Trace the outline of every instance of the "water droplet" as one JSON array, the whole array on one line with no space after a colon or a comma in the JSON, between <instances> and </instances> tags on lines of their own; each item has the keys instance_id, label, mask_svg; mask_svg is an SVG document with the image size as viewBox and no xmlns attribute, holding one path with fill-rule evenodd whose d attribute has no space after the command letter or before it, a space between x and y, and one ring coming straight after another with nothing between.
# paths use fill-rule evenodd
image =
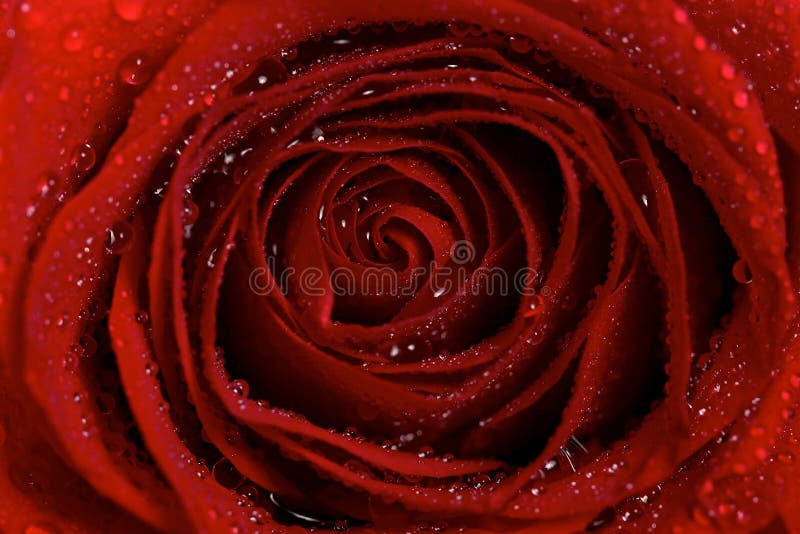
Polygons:
<instances>
[{"instance_id":1,"label":"water droplet","mask_svg":"<svg viewBox=\"0 0 800 534\"><path fill-rule=\"evenodd\" d=\"M40 197L45 197L49 195L56 184L56 176L52 172L46 171L41 173L37 179L36 190Z\"/></svg>"},{"instance_id":2,"label":"water droplet","mask_svg":"<svg viewBox=\"0 0 800 534\"><path fill-rule=\"evenodd\" d=\"M257 488L253 486L248 484L238 489L238 494L252 502L258 499L258 492Z\"/></svg>"},{"instance_id":3,"label":"water droplet","mask_svg":"<svg viewBox=\"0 0 800 534\"><path fill-rule=\"evenodd\" d=\"M207 478L210 473L211 473L204 460L201 459L197 461L197 466L195 472L195 476L199 479L203 479Z\"/></svg>"},{"instance_id":4,"label":"water droplet","mask_svg":"<svg viewBox=\"0 0 800 534\"><path fill-rule=\"evenodd\" d=\"M590 531L599 530L613 522L617 516L617 512L613 508L609 507L599 513L586 527L585 531Z\"/></svg>"},{"instance_id":5,"label":"water droplet","mask_svg":"<svg viewBox=\"0 0 800 534\"><path fill-rule=\"evenodd\" d=\"M744 91L735 91L733 98L733 103L735 107L742 109L747 107L749 101L748 94Z\"/></svg>"},{"instance_id":6,"label":"water droplet","mask_svg":"<svg viewBox=\"0 0 800 534\"><path fill-rule=\"evenodd\" d=\"M311 135L312 140L319 142L324 142L325 140L324 132L319 126L315 126L312 130Z\"/></svg>"},{"instance_id":7,"label":"water droplet","mask_svg":"<svg viewBox=\"0 0 800 534\"><path fill-rule=\"evenodd\" d=\"M197 220L199 216L199 208L195 202L188 197L184 199L184 203L183 220L184 225L193 225Z\"/></svg>"},{"instance_id":8,"label":"water droplet","mask_svg":"<svg viewBox=\"0 0 800 534\"><path fill-rule=\"evenodd\" d=\"M254 508L250 511L248 519L252 523L258 525L264 524L265 514L266 514L264 510L259 508Z\"/></svg>"},{"instance_id":9,"label":"water droplet","mask_svg":"<svg viewBox=\"0 0 800 534\"><path fill-rule=\"evenodd\" d=\"M113 0L114 9L118 16L124 20L129 21L135 21L141 18L145 5L145 0Z\"/></svg>"},{"instance_id":10,"label":"water droplet","mask_svg":"<svg viewBox=\"0 0 800 534\"><path fill-rule=\"evenodd\" d=\"M792 387L800 389L800 374L795 374L790 375L790 384Z\"/></svg>"},{"instance_id":11,"label":"water droplet","mask_svg":"<svg viewBox=\"0 0 800 534\"><path fill-rule=\"evenodd\" d=\"M523 313L524 317L529 318L534 317L540 314L542 306L544 300L542 296L537 294L532 297L529 304L528 309Z\"/></svg>"},{"instance_id":12,"label":"water droplet","mask_svg":"<svg viewBox=\"0 0 800 534\"><path fill-rule=\"evenodd\" d=\"M712 351L718 351L721 347L724 341L724 335L719 332L715 332L709 339L709 349Z\"/></svg>"},{"instance_id":13,"label":"water droplet","mask_svg":"<svg viewBox=\"0 0 800 534\"><path fill-rule=\"evenodd\" d=\"M159 370L158 364L153 361L150 361L145 364L144 371L146 376L153 376L157 374Z\"/></svg>"},{"instance_id":14,"label":"water droplet","mask_svg":"<svg viewBox=\"0 0 800 534\"><path fill-rule=\"evenodd\" d=\"M688 16L685 10L681 8L675 8L673 11L673 19L679 24L685 24L688 20Z\"/></svg>"},{"instance_id":15,"label":"water droplet","mask_svg":"<svg viewBox=\"0 0 800 534\"><path fill-rule=\"evenodd\" d=\"M116 405L116 399L111 395L107 393L99 393L96 398L96 403L98 407L99 412L103 414L110 414L114 409Z\"/></svg>"},{"instance_id":16,"label":"water droplet","mask_svg":"<svg viewBox=\"0 0 800 534\"><path fill-rule=\"evenodd\" d=\"M91 169L96 162L96 155L93 147L88 143L83 143L74 148L71 156L70 163L80 171L87 171Z\"/></svg>"},{"instance_id":17,"label":"water droplet","mask_svg":"<svg viewBox=\"0 0 800 534\"><path fill-rule=\"evenodd\" d=\"M734 265L732 271L733 276L736 281L742 284L748 284L752 282L752 275L750 271L749 267L746 261L740 258Z\"/></svg>"},{"instance_id":18,"label":"water droplet","mask_svg":"<svg viewBox=\"0 0 800 534\"><path fill-rule=\"evenodd\" d=\"M226 429L225 436L226 441L230 444L235 444L239 442L241 438L241 433L238 427L230 423Z\"/></svg>"},{"instance_id":19,"label":"water droplet","mask_svg":"<svg viewBox=\"0 0 800 534\"><path fill-rule=\"evenodd\" d=\"M724 63L721 68L721 75L724 79L729 80L733 80L735 76L735 69L733 65L729 63Z\"/></svg>"},{"instance_id":20,"label":"water droplet","mask_svg":"<svg viewBox=\"0 0 800 534\"><path fill-rule=\"evenodd\" d=\"M237 469L230 460L226 458L222 458L213 465L212 474L215 480L221 485L226 488L233 489L239 486L245 479L245 478Z\"/></svg>"},{"instance_id":21,"label":"water droplet","mask_svg":"<svg viewBox=\"0 0 800 534\"><path fill-rule=\"evenodd\" d=\"M74 372L76 364L76 359L74 353L67 353L62 360L62 365L65 371L70 372Z\"/></svg>"},{"instance_id":22,"label":"water droplet","mask_svg":"<svg viewBox=\"0 0 800 534\"><path fill-rule=\"evenodd\" d=\"M130 249L133 242L133 229L130 224L124 221L121 221L114 224L108 231L108 236L105 243L106 249L113 254L122 254Z\"/></svg>"},{"instance_id":23,"label":"water droplet","mask_svg":"<svg viewBox=\"0 0 800 534\"><path fill-rule=\"evenodd\" d=\"M119 71L119 76L122 81L128 85L137 86L146 83L152 75L152 71L149 64L147 56L142 52L136 51L127 55L120 64Z\"/></svg>"},{"instance_id":24,"label":"water droplet","mask_svg":"<svg viewBox=\"0 0 800 534\"><path fill-rule=\"evenodd\" d=\"M64 49L70 52L77 52L83 47L84 39L81 30L75 27L70 27L65 32L63 40L63 45Z\"/></svg>"},{"instance_id":25,"label":"water droplet","mask_svg":"<svg viewBox=\"0 0 800 534\"><path fill-rule=\"evenodd\" d=\"M419 449L418 454L417 454L419 458L425 458L432 457L434 454L434 450L432 447L428 446L424 446Z\"/></svg>"},{"instance_id":26,"label":"water droplet","mask_svg":"<svg viewBox=\"0 0 800 534\"><path fill-rule=\"evenodd\" d=\"M409 22L405 21L396 21L391 23L392 29L397 32L401 33L406 31L410 25Z\"/></svg>"},{"instance_id":27,"label":"water droplet","mask_svg":"<svg viewBox=\"0 0 800 534\"><path fill-rule=\"evenodd\" d=\"M238 83L234 83L234 92L238 94L249 93L266 88L271 85L284 82L288 77L288 72L284 63L274 58L266 58L260 62L246 78Z\"/></svg>"},{"instance_id":28,"label":"water droplet","mask_svg":"<svg viewBox=\"0 0 800 534\"><path fill-rule=\"evenodd\" d=\"M468 23L460 21L452 21L448 26L448 31L456 37L462 38L468 35L470 30L470 26Z\"/></svg>"},{"instance_id":29,"label":"water droplet","mask_svg":"<svg viewBox=\"0 0 800 534\"><path fill-rule=\"evenodd\" d=\"M288 47L290 48L285 48L281 50L281 58L285 61L294 61L298 56L298 52L297 48L293 47Z\"/></svg>"},{"instance_id":30,"label":"water droplet","mask_svg":"<svg viewBox=\"0 0 800 534\"><path fill-rule=\"evenodd\" d=\"M526 53L530 52L533 48L534 44L528 37L521 35L513 35L508 38L509 47L514 51L518 53Z\"/></svg>"},{"instance_id":31,"label":"water droplet","mask_svg":"<svg viewBox=\"0 0 800 534\"><path fill-rule=\"evenodd\" d=\"M741 141L743 137L744 133L743 129L737 126L729 128L728 132L727 132L729 140L732 142L737 143Z\"/></svg>"},{"instance_id":32,"label":"water droplet","mask_svg":"<svg viewBox=\"0 0 800 534\"><path fill-rule=\"evenodd\" d=\"M217 250L215 247L210 253L207 259L206 264L209 269L213 269L216 265L215 254L216 256Z\"/></svg>"},{"instance_id":33,"label":"water droplet","mask_svg":"<svg viewBox=\"0 0 800 534\"><path fill-rule=\"evenodd\" d=\"M229 386L234 395L245 397L249 396L249 384L245 380L237 379L231 382Z\"/></svg>"},{"instance_id":34,"label":"water droplet","mask_svg":"<svg viewBox=\"0 0 800 534\"><path fill-rule=\"evenodd\" d=\"M762 140L757 142L755 147L756 151L759 155L766 155L769 149L769 143L766 141Z\"/></svg>"},{"instance_id":35,"label":"water droplet","mask_svg":"<svg viewBox=\"0 0 800 534\"><path fill-rule=\"evenodd\" d=\"M90 356L95 354L98 348L97 342L92 336L86 335L81 337L78 343L81 350L84 356Z\"/></svg>"},{"instance_id":36,"label":"water droplet","mask_svg":"<svg viewBox=\"0 0 800 534\"><path fill-rule=\"evenodd\" d=\"M694 38L693 43L694 48L698 51L702 51L706 50L707 46L707 42L705 38L699 35Z\"/></svg>"}]
</instances>

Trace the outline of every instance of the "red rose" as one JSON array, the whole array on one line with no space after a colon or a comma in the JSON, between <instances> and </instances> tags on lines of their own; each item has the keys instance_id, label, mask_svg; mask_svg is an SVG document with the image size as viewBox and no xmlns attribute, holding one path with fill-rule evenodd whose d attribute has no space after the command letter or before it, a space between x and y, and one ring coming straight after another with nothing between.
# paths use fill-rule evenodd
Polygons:
<instances>
[{"instance_id":1,"label":"red rose","mask_svg":"<svg viewBox=\"0 0 800 534\"><path fill-rule=\"evenodd\" d=\"M141 0L51 2L23 0L5 4L0 96L0 530L7 532L263 532L320 529L375 531L519 531L798 532L797 420L800 392L795 288L800 272L800 134L800 10L776 1L698 2L527 2L520 0L296 0L165 3Z\"/></svg>"}]
</instances>

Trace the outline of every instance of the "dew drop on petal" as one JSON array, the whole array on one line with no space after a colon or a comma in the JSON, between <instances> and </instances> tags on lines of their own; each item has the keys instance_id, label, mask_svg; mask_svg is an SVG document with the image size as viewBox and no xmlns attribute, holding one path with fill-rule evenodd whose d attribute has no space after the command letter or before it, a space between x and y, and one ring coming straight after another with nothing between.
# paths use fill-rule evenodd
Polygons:
<instances>
[{"instance_id":1,"label":"dew drop on petal","mask_svg":"<svg viewBox=\"0 0 800 534\"><path fill-rule=\"evenodd\" d=\"M705 38L705 37L698 35L693 40L693 44L694 48L698 51L702 51L706 50L707 46L707 42Z\"/></svg>"},{"instance_id":2,"label":"dew drop on petal","mask_svg":"<svg viewBox=\"0 0 800 534\"><path fill-rule=\"evenodd\" d=\"M405 32L408 28L410 24L406 21L396 21L391 23L392 29L399 33ZM356 28L349 28L349 32Z\"/></svg>"},{"instance_id":3,"label":"dew drop on petal","mask_svg":"<svg viewBox=\"0 0 800 534\"><path fill-rule=\"evenodd\" d=\"M723 79L728 80L733 80L735 76L735 70L734 66L729 63L724 63L721 68L720 72Z\"/></svg>"},{"instance_id":4,"label":"dew drop on petal","mask_svg":"<svg viewBox=\"0 0 800 534\"><path fill-rule=\"evenodd\" d=\"M212 474L215 480L221 485L226 488L233 489L241 485L245 478L237 469L230 460L226 458L222 458L213 465Z\"/></svg>"},{"instance_id":5,"label":"dew drop on petal","mask_svg":"<svg viewBox=\"0 0 800 534\"><path fill-rule=\"evenodd\" d=\"M147 82L152 74L148 62L147 57L144 53L136 51L131 53L124 58L120 64L119 71L119 76L122 81L128 85L137 86Z\"/></svg>"},{"instance_id":6,"label":"dew drop on petal","mask_svg":"<svg viewBox=\"0 0 800 534\"><path fill-rule=\"evenodd\" d=\"M114 10L119 17L126 21L135 21L141 18L145 5L145 0L113 0Z\"/></svg>"},{"instance_id":7,"label":"dew drop on petal","mask_svg":"<svg viewBox=\"0 0 800 534\"><path fill-rule=\"evenodd\" d=\"M253 486L248 484L238 488L237 492L243 497L248 500L252 502L258 499L258 492L257 488Z\"/></svg>"},{"instance_id":8,"label":"dew drop on petal","mask_svg":"<svg viewBox=\"0 0 800 534\"><path fill-rule=\"evenodd\" d=\"M800 389L800 374L795 373L790 376L790 385L794 388Z\"/></svg>"},{"instance_id":9,"label":"dew drop on petal","mask_svg":"<svg viewBox=\"0 0 800 534\"><path fill-rule=\"evenodd\" d=\"M247 397L249 394L249 385L246 381L239 379L235 379L230 384L230 388L233 393L238 396L243 397Z\"/></svg>"},{"instance_id":10,"label":"dew drop on petal","mask_svg":"<svg viewBox=\"0 0 800 534\"><path fill-rule=\"evenodd\" d=\"M38 176L36 184L36 191L40 197L46 197L52 192L53 188L56 184L56 175L48 171L44 171Z\"/></svg>"},{"instance_id":11,"label":"dew drop on petal","mask_svg":"<svg viewBox=\"0 0 800 534\"><path fill-rule=\"evenodd\" d=\"M520 53L525 53L530 52L533 48L533 43L530 39L525 36L519 35L513 35L508 38L509 47L514 51Z\"/></svg>"},{"instance_id":12,"label":"dew drop on petal","mask_svg":"<svg viewBox=\"0 0 800 534\"><path fill-rule=\"evenodd\" d=\"M524 317L528 318L535 317L540 314L544 298L537 294L532 297L529 304L528 309L523 313Z\"/></svg>"},{"instance_id":13,"label":"dew drop on petal","mask_svg":"<svg viewBox=\"0 0 800 534\"><path fill-rule=\"evenodd\" d=\"M130 224L124 221L118 222L108 229L108 236L105 243L106 249L113 254L121 254L129 250L133 241L133 229Z\"/></svg>"},{"instance_id":14,"label":"dew drop on petal","mask_svg":"<svg viewBox=\"0 0 800 534\"><path fill-rule=\"evenodd\" d=\"M739 283L744 284L748 284L752 282L752 275L750 271L749 267L746 261L740 258L734 265L732 271L733 276L735 280Z\"/></svg>"},{"instance_id":15,"label":"dew drop on petal","mask_svg":"<svg viewBox=\"0 0 800 534\"><path fill-rule=\"evenodd\" d=\"M84 356L89 356L93 355L97 352L98 346L97 341L92 337L88 335L84 335L79 341L79 346Z\"/></svg>"},{"instance_id":16,"label":"dew drop on petal","mask_svg":"<svg viewBox=\"0 0 800 534\"><path fill-rule=\"evenodd\" d=\"M93 147L89 143L84 143L77 146L73 150L70 161L70 163L80 171L88 171L95 165L96 159L96 155Z\"/></svg>"},{"instance_id":17,"label":"dew drop on petal","mask_svg":"<svg viewBox=\"0 0 800 534\"><path fill-rule=\"evenodd\" d=\"M187 197L184 199L183 222L184 225L193 225L197 220L199 216L200 212L199 208L194 201Z\"/></svg>"},{"instance_id":18,"label":"dew drop on petal","mask_svg":"<svg viewBox=\"0 0 800 534\"><path fill-rule=\"evenodd\" d=\"M297 48L293 47L289 47L281 50L281 58L285 61L294 61L298 56L298 52Z\"/></svg>"},{"instance_id":19,"label":"dew drop on petal","mask_svg":"<svg viewBox=\"0 0 800 534\"><path fill-rule=\"evenodd\" d=\"M738 127L732 127L728 129L727 135L728 139L732 142L737 143L741 141L744 133L742 127L736 126Z\"/></svg>"},{"instance_id":20,"label":"dew drop on petal","mask_svg":"<svg viewBox=\"0 0 800 534\"><path fill-rule=\"evenodd\" d=\"M734 105L738 108L742 109L747 107L749 101L748 94L744 91L738 91L734 93L733 100Z\"/></svg>"},{"instance_id":21,"label":"dew drop on petal","mask_svg":"<svg viewBox=\"0 0 800 534\"><path fill-rule=\"evenodd\" d=\"M111 414L116 406L116 400L110 393L101 392L96 397L95 401L98 407L99 412L103 414Z\"/></svg>"},{"instance_id":22,"label":"dew drop on petal","mask_svg":"<svg viewBox=\"0 0 800 534\"><path fill-rule=\"evenodd\" d=\"M64 49L69 52L77 52L83 47L84 41L83 35L80 29L75 27L70 27L64 32L63 45Z\"/></svg>"}]
</instances>

